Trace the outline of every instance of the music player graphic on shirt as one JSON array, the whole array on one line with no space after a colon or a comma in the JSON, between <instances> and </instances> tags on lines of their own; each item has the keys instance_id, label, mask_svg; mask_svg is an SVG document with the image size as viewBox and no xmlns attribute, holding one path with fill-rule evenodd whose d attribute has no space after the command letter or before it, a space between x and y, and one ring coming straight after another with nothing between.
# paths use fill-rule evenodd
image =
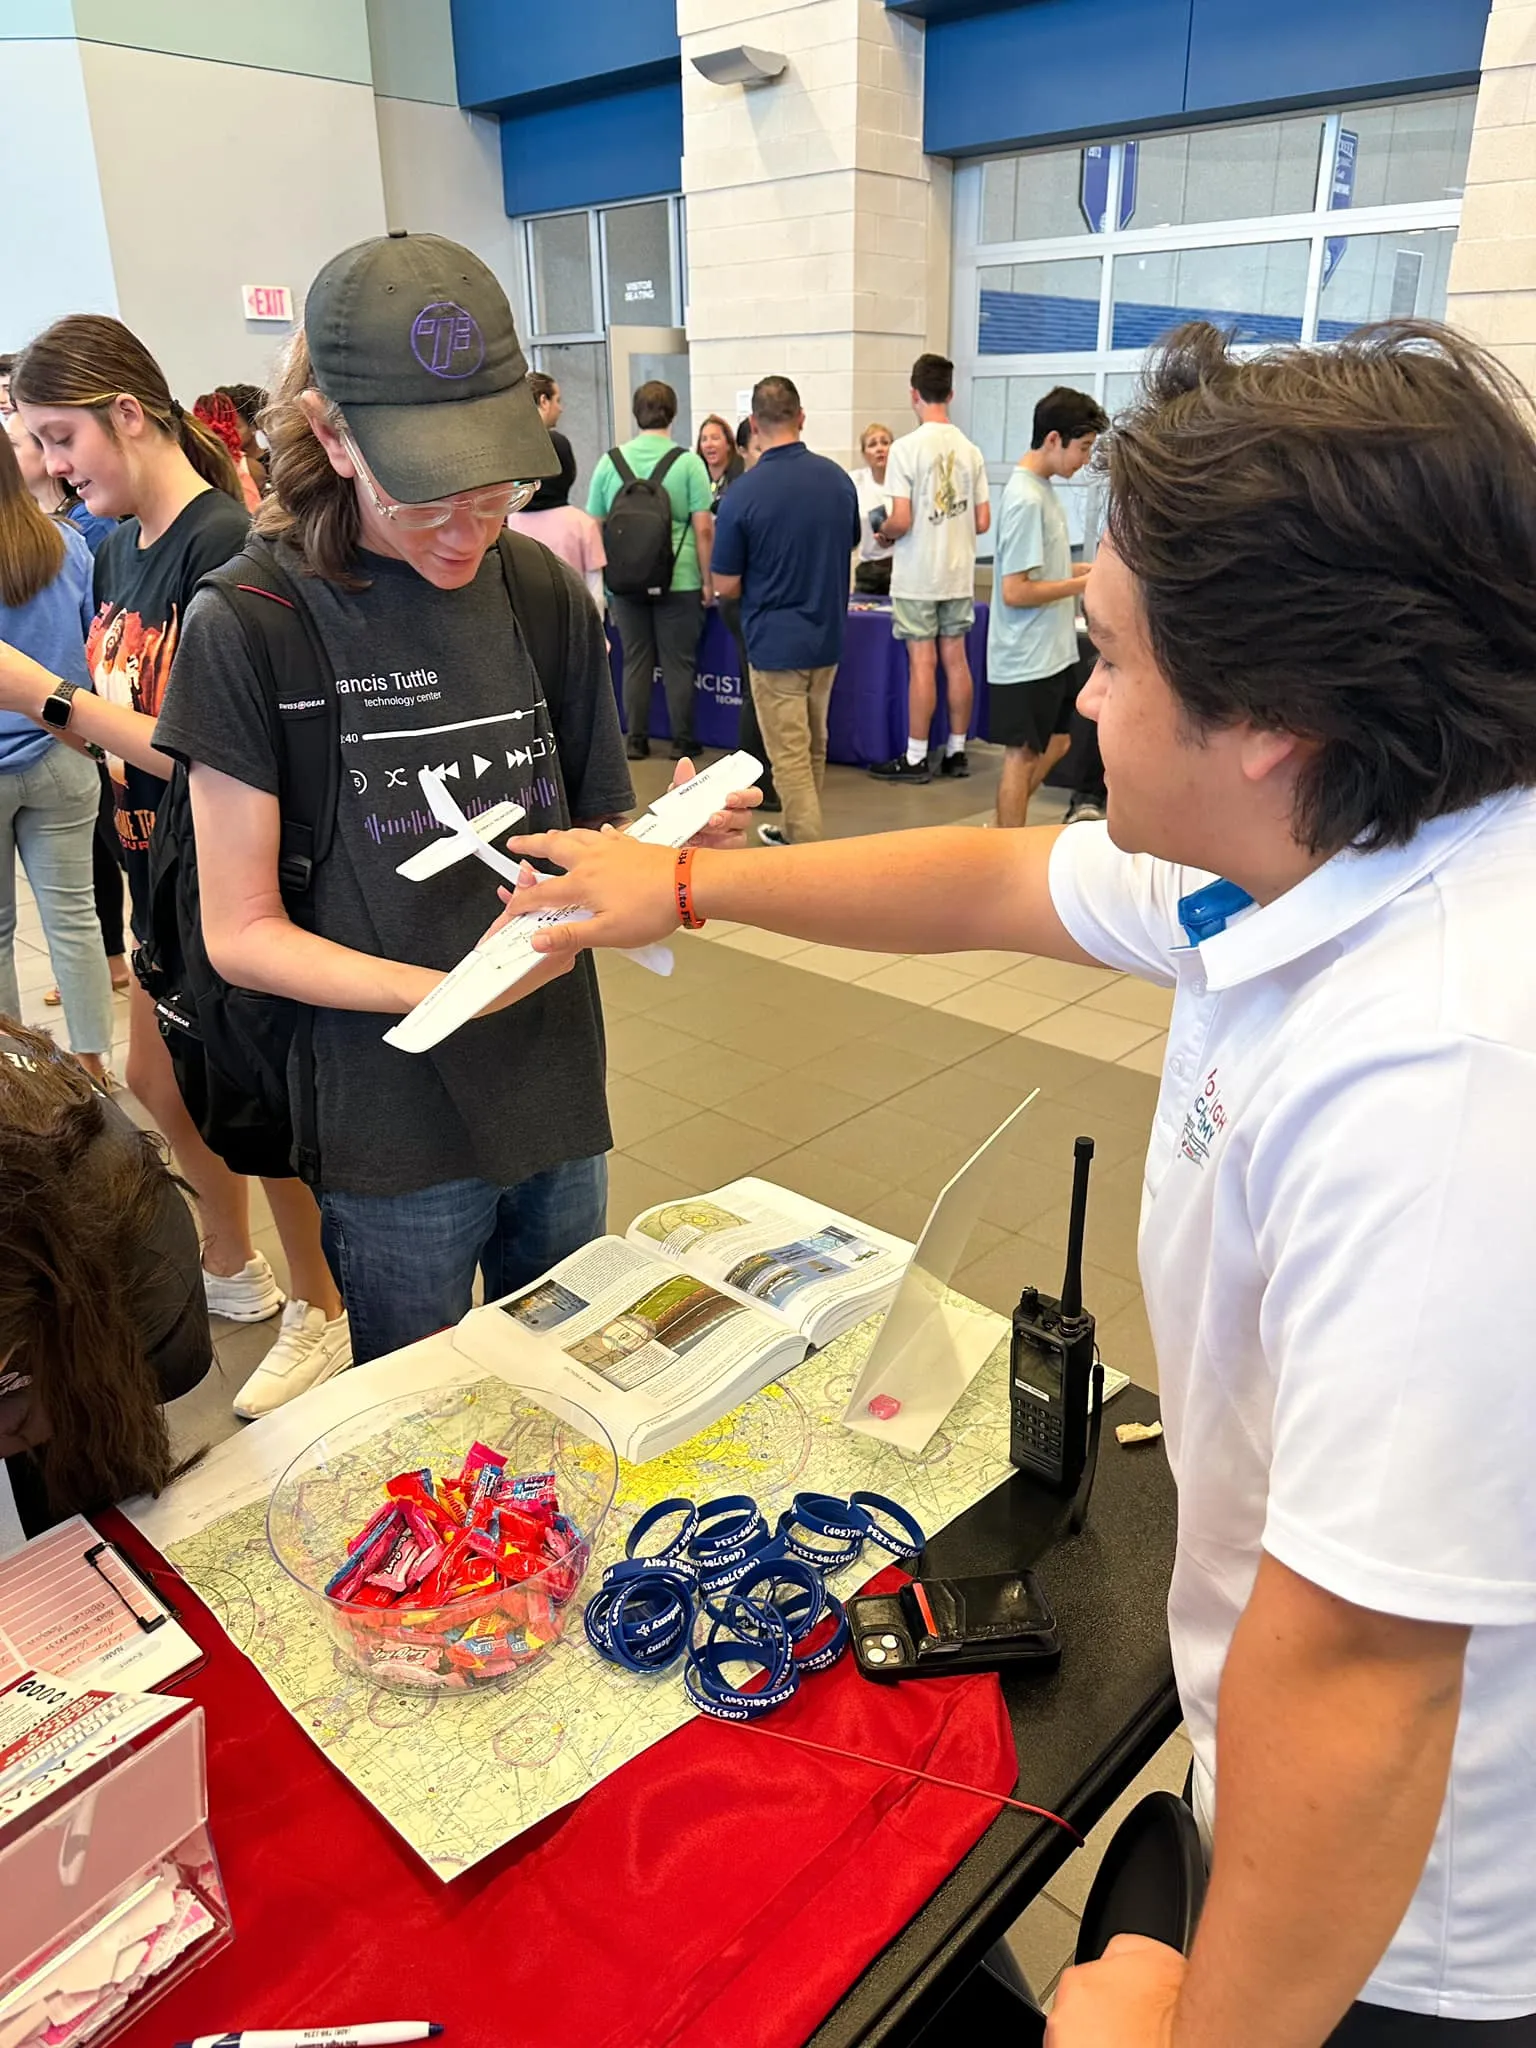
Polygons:
<instances>
[{"instance_id":1,"label":"music player graphic on shirt","mask_svg":"<svg viewBox=\"0 0 1536 2048\"><path fill-rule=\"evenodd\" d=\"M358 822L374 846L398 847L403 859L424 836L437 836L442 828L422 804L419 777L422 768L434 768L452 787L466 816L472 818L510 799L529 813L529 830L558 821L558 769L547 707L541 696L530 705L460 721L440 717L447 704L437 671L423 668L337 679L342 751L351 792L359 801Z\"/></svg>"}]
</instances>

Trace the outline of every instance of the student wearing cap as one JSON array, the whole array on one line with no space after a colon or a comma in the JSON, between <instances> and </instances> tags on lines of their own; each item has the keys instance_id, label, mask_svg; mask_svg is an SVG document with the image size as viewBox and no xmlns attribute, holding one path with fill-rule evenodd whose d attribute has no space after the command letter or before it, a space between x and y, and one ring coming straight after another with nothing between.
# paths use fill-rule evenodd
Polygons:
<instances>
[{"instance_id":1,"label":"student wearing cap","mask_svg":"<svg viewBox=\"0 0 1536 2048\"><path fill-rule=\"evenodd\" d=\"M256 550L267 549L307 608L332 666L342 711L339 798L334 847L315 872L312 931L290 922L278 891L278 758L241 626L218 592L204 591L190 606L156 744L188 762L209 957L230 982L313 1005L319 1188L326 1239L348 1308L355 1357L362 1362L454 1322L468 1309L477 1264L489 1298L514 1288L603 1230L609 1145L602 1016L591 968L527 978L499 1008L418 1057L383 1044L387 1024L414 1006L483 935L499 907L481 863L466 860L421 883L400 876L400 862L441 833L422 800L419 769L437 767L471 813L510 799L543 825L618 820L633 801L599 618L575 572L551 558L549 572L566 583L562 672L540 678L512 605L497 539L505 521L559 465L535 406L507 300L489 269L468 251L437 236L388 235L348 249L320 271L266 414L272 488L258 516Z\"/></svg>"},{"instance_id":2,"label":"student wearing cap","mask_svg":"<svg viewBox=\"0 0 1536 2048\"><path fill-rule=\"evenodd\" d=\"M773 861L710 852L692 860L688 909L828 944L895 951L1006 948L1139 975L1174 992L1142 1195L1140 1260L1180 1519L1168 1619L1212 1879L1191 1957L1133 1938L1062 1981L1048 2026L1051 2048L1523 2048L1536 2042L1536 1492L1536 1406L1530 1395L1531 1145L1536 1099L1536 439L1528 397L1498 364L1453 330L1406 323L1369 328L1338 345L1238 361L1205 323L1171 335L1109 440L1110 513L1085 596L1099 664L1079 701L1098 726L1108 785L1108 822L1005 832L953 829L789 848ZM548 934L540 950L653 942L678 920L676 875L664 854L629 841L559 833L513 844L570 870L533 893L549 907L574 899L597 914Z\"/></svg>"}]
</instances>

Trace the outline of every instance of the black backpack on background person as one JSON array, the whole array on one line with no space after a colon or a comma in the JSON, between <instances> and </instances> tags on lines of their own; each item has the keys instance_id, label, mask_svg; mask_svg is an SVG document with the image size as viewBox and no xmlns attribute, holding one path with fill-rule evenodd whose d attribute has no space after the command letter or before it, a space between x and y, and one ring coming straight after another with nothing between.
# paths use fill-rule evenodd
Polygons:
<instances>
[{"instance_id":1,"label":"black backpack on background person","mask_svg":"<svg viewBox=\"0 0 1536 2048\"><path fill-rule=\"evenodd\" d=\"M616 446L607 455L621 483L603 524L603 542L607 561L603 576L612 594L639 599L655 599L667 594L683 541L673 548L673 505L664 485L665 475L685 451L675 444L662 456L648 478L639 478Z\"/></svg>"},{"instance_id":2,"label":"black backpack on background person","mask_svg":"<svg viewBox=\"0 0 1536 2048\"><path fill-rule=\"evenodd\" d=\"M236 1173L274 1178L298 1175L313 1187L320 1174L311 1005L230 984L214 968L205 947L187 768L178 762L157 810L150 848L149 937L133 954L134 972L153 1001L184 1103L207 1146ZM294 924L312 930L314 876L331 850L342 774L339 708L331 667L308 609L267 543L254 537L235 559L201 580L233 610L262 692L279 768L279 881L285 908ZM554 725L565 669L570 623L569 588L543 545L505 530L498 537L508 589ZM298 1122L292 1116L288 1069L297 1058Z\"/></svg>"}]
</instances>

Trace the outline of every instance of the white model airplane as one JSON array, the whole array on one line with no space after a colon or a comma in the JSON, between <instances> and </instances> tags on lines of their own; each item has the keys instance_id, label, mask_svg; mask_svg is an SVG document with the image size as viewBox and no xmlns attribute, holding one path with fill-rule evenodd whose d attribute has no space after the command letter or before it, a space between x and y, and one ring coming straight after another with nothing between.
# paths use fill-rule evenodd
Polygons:
<instances>
[{"instance_id":1,"label":"white model airplane","mask_svg":"<svg viewBox=\"0 0 1536 2048\"><path fill-rule=\"evenodd\" d=\"M591 913L576 906L522 914L463 958L420 1004L383 1035L387 1044L414 1054L430 1050L538 966L543 956L532 948L532 935L542 927L584 919ZM685 783L666 791L629 830L629 837L679 849L697 834L733 793L753 786L763 774L763 763L740 750L726 756ZM477 857L517 885L519 866L480 837L485 819L467 820L436 770L422 769L419 778L427 803L450 835L414 856L399 871L413 879L440 871L463 857ZM630 957L660 973L671 972L672 955L666 946L635 950Z\"/></svg>"}]
</instances>

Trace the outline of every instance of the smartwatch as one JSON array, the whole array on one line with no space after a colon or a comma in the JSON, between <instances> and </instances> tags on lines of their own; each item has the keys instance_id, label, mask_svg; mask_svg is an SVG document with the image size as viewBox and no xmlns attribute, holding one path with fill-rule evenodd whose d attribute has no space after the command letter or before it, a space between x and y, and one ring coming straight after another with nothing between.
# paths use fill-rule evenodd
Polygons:
<instances>
[{"instance_id":1,"label":"smartwatch","mask_svg":"<svg viewBox=\"0 0 1536 2048\"><path fill-rule=\"evenodd\" d=\"M50 696L41 705L40 715L43 723L56 730L64 730L69 726L72 710L72 701L79 686L71 681L59 680Z\"/></svg>"}]
</instances>

